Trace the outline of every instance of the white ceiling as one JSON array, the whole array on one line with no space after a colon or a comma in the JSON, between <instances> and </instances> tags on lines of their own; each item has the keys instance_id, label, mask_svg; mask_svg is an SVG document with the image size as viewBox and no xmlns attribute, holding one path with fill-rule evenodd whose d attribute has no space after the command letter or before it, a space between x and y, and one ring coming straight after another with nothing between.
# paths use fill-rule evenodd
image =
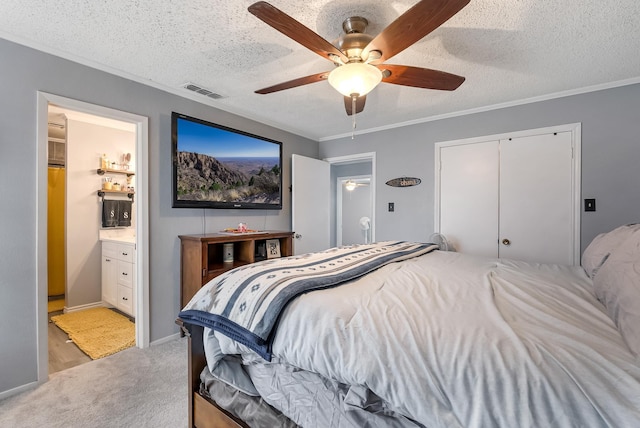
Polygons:
<instances>
[{"instance_id":1,"label":"white ceiling","mask_svg":"<svg viewBox=\"0 0 640 428\"><path fill-rule=\"evenodd\" d=\"M350 134L352 124L345 112L342 96L325 81L266 95L254 94L255 90L300 77L332 69L333 65L265 24L246 11L252 0L114 0L108 1L2 0L0 19L0 37L30 46L139 81L317 140ZM466 81L454 92L426 90L382 83L369 95L363 113L357 115L357 129L361 132L521 102L616 85L640 82L640 2L635 0L472 0L469 5L438 29L387 62L436 69L467 77ZM359 15L369 19L368 33L375 35L418 0L270 0L272 4L331 42L341 34L341 21L350 16ZM181 88L185 82L192 82L227 97L215 101Z\"/></svg>"},{"instance_id":2,"label":"white ceiling","mask_svg":"<svg viewBox=\"0 0 640 428\"><path fill-rule=\"evenodd\" d=\"M65 119L70 119L105 127L131 132L135 132L137 128L135 124L118 120L68 109L53 105L49 105L48 110L48 114L49 122L64 124Z\"/></svg>"}]
</instances>

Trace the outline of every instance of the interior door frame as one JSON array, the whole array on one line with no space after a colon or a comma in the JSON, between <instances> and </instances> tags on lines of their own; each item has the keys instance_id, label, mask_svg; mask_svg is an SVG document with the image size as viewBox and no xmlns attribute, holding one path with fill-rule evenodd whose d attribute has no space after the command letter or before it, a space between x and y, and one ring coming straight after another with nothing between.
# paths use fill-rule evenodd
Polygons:
<instances>
[{"instance_id":1,"label":"interior door frame","mask_svg":"<svg viewBox=\"0 0 640 428\"><path fill-rule=\"evenodd\" d=\"M553 133L570 132L572 139L572 181L571 186L572 190L573 254L573 265L580 265L581 237L581 123L574 123L505 133L440 142L436 142L434 146L434 159L435 163L434 170L434 231L440 234L440 172L441 168L440 157L441 148L458 145L480 143L491 141Z\"/></svg>"},{"instance_id":2,"label":"interior door frame","mask_svg":"<svg viewBox=\"0 0 640 428\"><path fill-rule=\"evenodd\" d=\"M367 162L371 162L371 181L370 186L372 211L371 212L372 215L371 220L371 242L375 242L375 226L376 222L375 219L376 215L375 211L376 203L376 152L367 152L363 153L327 158L322 159L332 165L337 165L353 163ZM337 206L337 191L336 193L336 208ZM337 212L336 214L336 223L337 221ZM336 225L336 234L337 232L337 223Z\"/></svg>"},{"instance_id":3,"label":"interior door frame","mask_svg":"<svg viewBox=\"0 0 640 428\"><path fill-rule=\"evenodd\" d=\"M48 336L47 291L48 287L47 272L47 167L48 135L48 104L54 104L62 108L134 124L136 131L136 223L136 273L137 277L136 298L136 320L135 327L136 347L147 348L150 342L149 309L149 260L148 165L149 141L148 118L143 116L88 103L44 92L37 91L37 197L36 243L37 309L38 383L44 383L48 378Z\"/></svg>"}]
</instances>

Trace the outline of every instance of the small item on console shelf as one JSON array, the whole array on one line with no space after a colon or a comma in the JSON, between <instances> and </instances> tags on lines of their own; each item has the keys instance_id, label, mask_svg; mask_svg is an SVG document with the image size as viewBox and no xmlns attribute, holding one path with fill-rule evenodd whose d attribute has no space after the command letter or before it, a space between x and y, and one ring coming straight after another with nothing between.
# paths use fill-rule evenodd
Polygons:
<instances>
[{"instance_id":1,"label":"small item on console shelf","mask_svg":"<svg viewBox=\"0 0 640 428\"><path fill-rule=\"evenodd\" d=\"M223 263L233 263L234 259L234 244L232 243L226 243L224 244L223 245Z\"/></svg>"},{"instance_id":2,"label":"small item on console shelf","mask_svg":"<svg viewBox=\"0 0 640 428\"><path fill-rule=\"evenodd\" d=\"M280 245L280 241L277 239L269 239L267 240L266 241L266 255L268 259L277 258L281 257Z\"/></svg>"},{"instance_id":3,"label":"small item on console shelf","mask_svg":"<svg viewBox=\"0 0 640 428\"><path fill-rule=\"evenodd\" d=\"M257 260L262 260L266 259L266 242L264 241L257 241L256 243L255 258Z\"/></svg>"},{"instance_id":4,"label":"small item on console shelf","mask_svg":"<svg viewBox=\"0 0 640 428\"><path fill-rule=\"evenodd\" d=\"M250 229L248 228L246 223L239 223L237 228L226 228L221 231L221 232L228 233L254 233L259 232L258 230Z\"/></svg>"}]
</instances>

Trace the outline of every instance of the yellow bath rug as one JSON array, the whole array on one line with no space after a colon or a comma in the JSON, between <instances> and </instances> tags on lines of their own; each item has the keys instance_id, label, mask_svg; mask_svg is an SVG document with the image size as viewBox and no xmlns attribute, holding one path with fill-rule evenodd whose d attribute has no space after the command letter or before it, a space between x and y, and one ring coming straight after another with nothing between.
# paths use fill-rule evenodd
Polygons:
<instances>
[{"instance_id":1,"label":"yellow bath rug","mask_svg":"<svg viewBox=\"0 0 640 428\"><path fill-rule=\"evenodd\" d=\"M56 300L52 300L48 301L48 313L50 313L60 311L64 309L65 301L64 299L58 299Z\"/></svg>"},{"instance_id":2,"label":"yellow bath rug","mask_svg":"<svg viewBox=\"0 0 640 428\"><path fill-rule=\"evenodd\" d=\"M125 317L107 308L99 307L51 317L52 322L68 334L70 339L85 353L92 359L99 359L126 349L135 345L135 324Z\"/></svg>"}]
</instances>

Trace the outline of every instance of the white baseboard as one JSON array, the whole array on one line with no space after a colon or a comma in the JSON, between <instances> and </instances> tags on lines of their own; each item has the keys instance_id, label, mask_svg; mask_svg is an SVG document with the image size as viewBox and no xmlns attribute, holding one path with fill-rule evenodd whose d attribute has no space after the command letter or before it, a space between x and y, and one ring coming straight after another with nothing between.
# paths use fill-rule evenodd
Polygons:
<instances>
[{"instance_id":1,"label":"white baseboard","mask_svg":"<svg viewBox=\"0 0 640 428\"><path fill-rule=\"evenodd\" d=\"M2 400L26 391L31 390L35 388L41 384L40 382L33 382L5 391L0 392L0 400ZM150 343L150 346L155 346L163 344L172 341L181 337L180 333L176 333L157 340ZM101 303L96 304L84 305L74 307L68 309L67 311L65 307L65 312L73 312L94 307L99 307L106 306Z\"/></svg>"},{"instance_id":2,"label":"white baseboard","mask_svg":"<svg viewBox=\"0 0 640 428\"><path fill-rule=\"evenodd\" d=\"M64 313L66 313L75 312L92 308L103 307L113 307L103 302L96 302L94 303L93 303L71 307L64 306Z\"/></svg>"},{"instance_id":3,"label":"white baseboard","mask_svg":"<svg viewBox=\"0 0 640 428\"><path fill-rule=\"evenodd\" d=\"M40 382L35 381L37 382L32 382L6 391L0 392L0 401L7 398L18 394L35 388L40 385Z\"/></svg>"},{"instance_id":4,"label":"white baseboard","mask_svg":"<svg viewBox=\"0 0 640 428\"><path fill-rule=\"evenodd\" d=\"M175 333L175 334L167 336L163 338L154 341L150 343L150 346L154 346L163 344L169 342L178 338L180 338L180 333Z\"/></svg>"}]
</instances>

